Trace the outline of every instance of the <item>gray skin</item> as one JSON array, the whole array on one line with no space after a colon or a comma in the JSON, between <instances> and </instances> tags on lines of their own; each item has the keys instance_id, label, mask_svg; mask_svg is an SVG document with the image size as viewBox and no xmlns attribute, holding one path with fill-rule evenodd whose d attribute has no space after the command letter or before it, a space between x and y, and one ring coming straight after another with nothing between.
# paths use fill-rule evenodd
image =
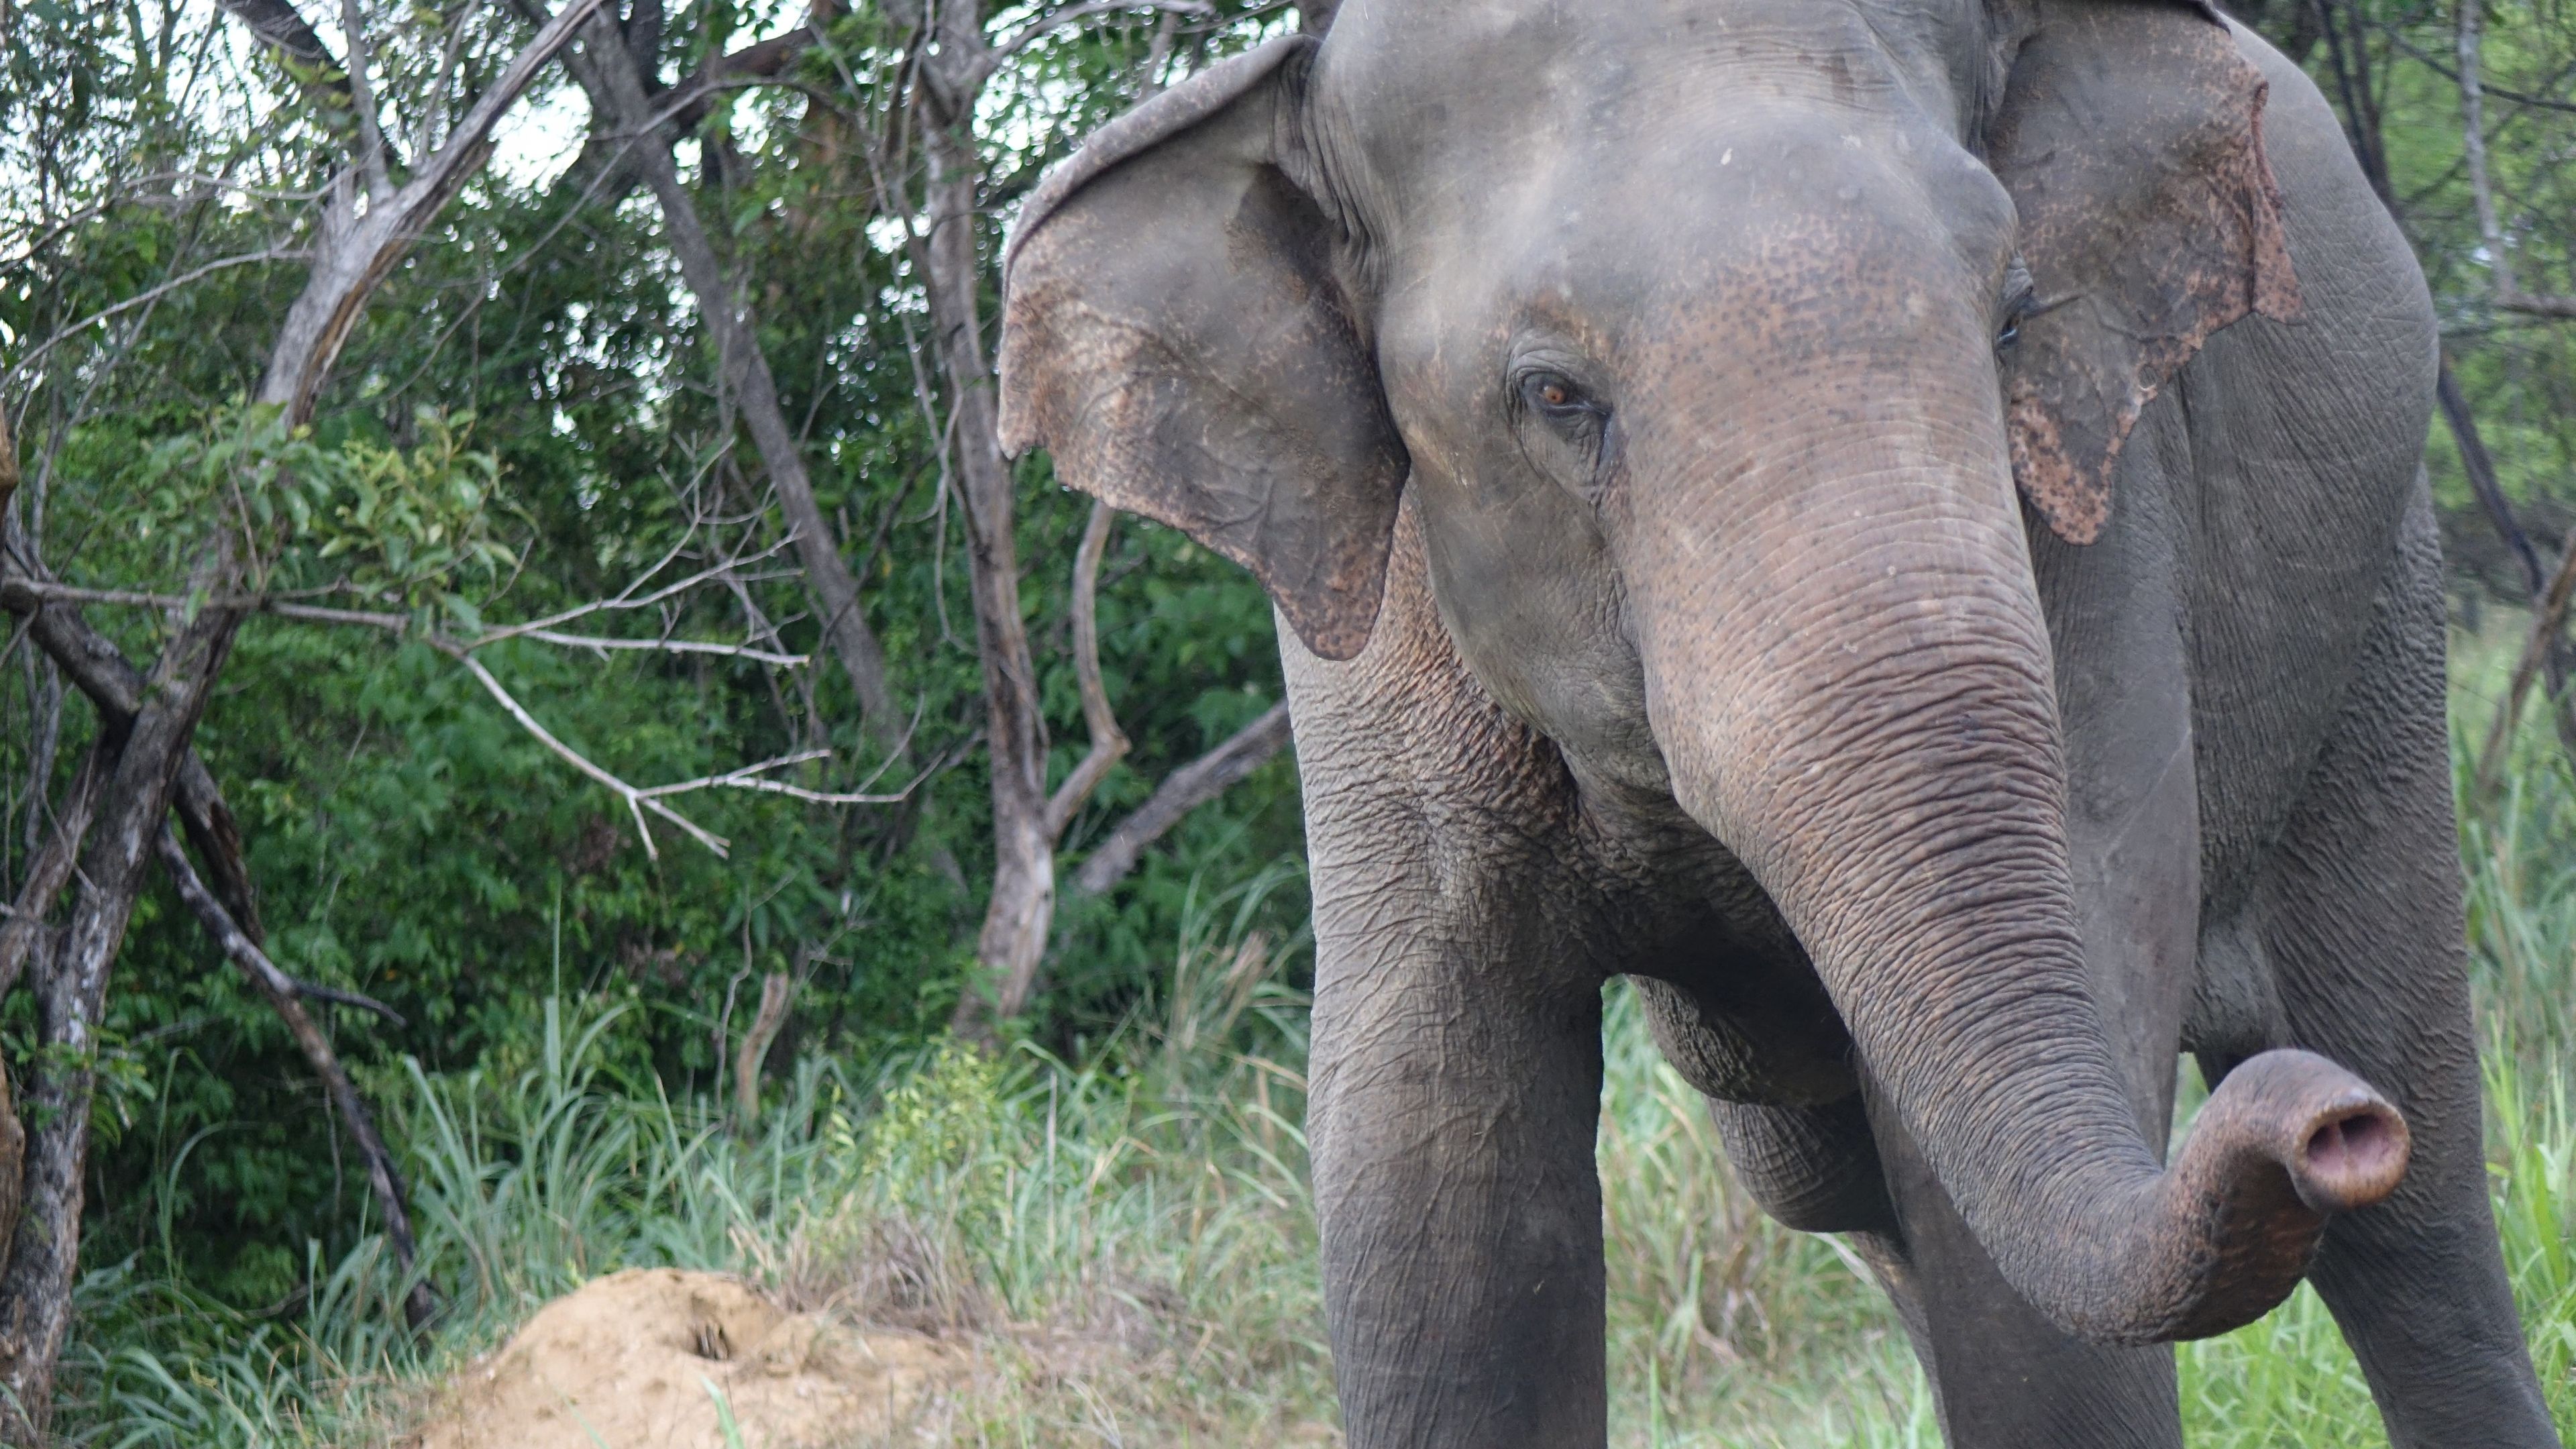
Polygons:
<instances>
[{"instance_id":1,"label":"gray skin","mask_svg":"<svg viewBox=\"0 0 2576 1449\"><path fill-rule=\"evenodd\" d=\"M1704 1093L1742 1180L1784 1223L1855 1235L1911 1330L1954 1446L2179 1444L2170 1342L2249 1322L2309 1275L2339 1317L2399 1446L2556 1445L2516 1323L2485 1194L2443 711L2443 604L2420 453L2433 382L2434 321L2420 276L2309 82L2258 39L2180 0L1349 0L1326 41L1275 40L1116 121L1031 197L1008 258L1002 398L1006 442L1050 446L1064 481L1186 530L1259 573L1279 606L1307 810L1318 945L1310 1126L1330 1334L1353 1449L1604 1442L1603 1265L1595 1146L1603 982L1635 979L1667 1056ZM2164 1163L2178 1051L2196 1052L2216 1088L2171 1166Z\"/></svg>"}]
</instances>

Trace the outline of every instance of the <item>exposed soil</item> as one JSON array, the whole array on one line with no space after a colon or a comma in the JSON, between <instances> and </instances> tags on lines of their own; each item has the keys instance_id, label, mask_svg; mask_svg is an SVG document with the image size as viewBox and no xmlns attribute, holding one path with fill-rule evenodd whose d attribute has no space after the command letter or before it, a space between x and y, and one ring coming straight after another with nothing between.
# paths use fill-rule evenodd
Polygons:
<instances>
[{"instance_id":1,"label":"exposed soil","mask_svg":"<svg viewBox=\"0 0 2576 1449\"><path fill-rule=\"evenodd\" d=\"M965 1352L913 1333L860 1332L811 1313L785 1313L739 1279L712 1273L654 1269L609 1274L546 1306L503 1347L462 1372L415 1443L419 1449L726 1449L718 1395L746 1449L834 1449L887 1433L905 1422L927 1391L955 1379L969 1367Z\"/></svg>"}]
</instances>

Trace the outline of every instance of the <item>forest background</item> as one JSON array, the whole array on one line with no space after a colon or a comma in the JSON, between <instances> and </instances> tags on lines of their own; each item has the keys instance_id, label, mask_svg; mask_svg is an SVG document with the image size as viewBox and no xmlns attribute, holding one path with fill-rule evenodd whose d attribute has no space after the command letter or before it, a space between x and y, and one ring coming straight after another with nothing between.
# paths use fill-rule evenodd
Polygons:
<instances>
[{"instance_id":1,"label":"forest background","mask_svg":"<svg viewBox=\"0 0 2576 1449\"><path fill-rule=\"evenodd\" d=\"M1279 1201L1296 1198L1304 911L1296 789L1269 607L1250 577L1163 528L1099 511L993 440L989 368L999 241L1041 170L1144 95L1270 34L1329 21L1329 4L433 0L0 0L0 521L0 1052L15 1099L0 1146L0 1296L0 1438L45 1420L78 1439L191 1442L187 1363L263 1341L239 1366L299 1435L374 1403L369 1386L488 1340L540 1294L627 1260L745 1264L746 1242L801 1242L781 1179L740 1242L703 1222L655 1230L656 1190L600 1187L620 1226L516 1277L470 1266L465 1219L540 1155L499 1126L522 1090L658 1105L675 1140L738 1166L763 1142L811 1172L893 1092L956 1091L1001 1113L1078 1088L1139 1105L1260 1099L1217 1149L1206 1110L1123 1118L1116 1138L1223 1154L1262 1141ZM2444 411L2429 444L2468 682L2458 712L2482 978L2512 1090L2546 1099L2566 1025L2576 833L2564 621L2576 478L2576 15L2563 0L2247 0L2234 8L2317 76L2431 276L2446 332ZM1801 1262L1729 1198L1712 1205L1641 1330L1675 1383L1791 1348L1757 1266ZM1319 1328L1288 1293L1243 1364L1288 1384L1263 1412L1321 1413ZM1003 1049L1010 1073L980 1077L934 1047L954 1034ZM2496 708L2530 639L2528 721ZM1025 1283L989 1285L1015 1322L1048 1312ZM1831 1292L1831 1334L1886 1335ZM1670 1382L1630 1395L1659 1436ZM444 1109L496 1124L459 1137Z\"/></svg>"}]
</instances>

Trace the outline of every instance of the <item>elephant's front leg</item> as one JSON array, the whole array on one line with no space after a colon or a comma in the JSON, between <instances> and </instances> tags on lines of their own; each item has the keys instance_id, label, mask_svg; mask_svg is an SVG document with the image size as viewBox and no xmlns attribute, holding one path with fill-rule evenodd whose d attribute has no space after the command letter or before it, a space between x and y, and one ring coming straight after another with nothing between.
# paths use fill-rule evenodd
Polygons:
<instances>
[{"instance_id":1,"label":"elephant's front leg","mask_svg":"<svg viewBox=\"0 0 2576 1449\"><path fill-rule=\"evenodd\" d=\"M1601 1083L1600 990L1516 980L1505 952L1399 930L1383 951L1345 950L1318 967L1310 1125L1328 1322L1351 1449L1600 1445L1605 1437L1603 1258L1600 1191L1593 1153Z\"/></svg>"},{"instance_id":2,"label":"elephant's front leg","mask_svg":"<svg viewBox=\"0 0 2576 1449\"><path fill-rule=\"evenodd\" d=\"M1595 1139L1601 1079L1600 956L1591 939L1596 908L1576 883L1574 790L1554 747L1504 716L1462 667L1432 603L1410 507L1399 523L1382 612L1368 650L1347 665L1320 661L1281 630L1305 800L1317 947L1309 1124L1329 1330L1350 1449L1577 1449L1605 1442L1603 1263Z\"/></svg>"}]
</instances>

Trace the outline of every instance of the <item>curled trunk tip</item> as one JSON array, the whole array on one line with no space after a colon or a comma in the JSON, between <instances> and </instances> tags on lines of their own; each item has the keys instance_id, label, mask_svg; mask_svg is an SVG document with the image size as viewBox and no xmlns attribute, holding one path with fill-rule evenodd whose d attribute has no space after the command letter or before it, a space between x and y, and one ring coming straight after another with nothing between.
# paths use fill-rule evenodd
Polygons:
<instances>
[{"instance_id":1,"label":"curled trunk tip","mask_svg":"<svg viewBox=\"0 0 2576 1449\"><path fill-rule=\"evenodd\" d=\"M2154 1200L2135 1216L2141 1288L2122 1311L2074 1313L2070 1325L2084 1337L2113 1342L2157 1342L2212 1336L2251 1322L2286 1298L2306 1272L2329 1218L2375 1204L2396 1190L2411 1152L2408 1130L2398 1111L2363 1081L2323 1057L2299 1050L2275 1050L2249 1059L2224 1078L2201 1112L2172 1170L2141 1186Z\"/></svg>"}]
</instances>

